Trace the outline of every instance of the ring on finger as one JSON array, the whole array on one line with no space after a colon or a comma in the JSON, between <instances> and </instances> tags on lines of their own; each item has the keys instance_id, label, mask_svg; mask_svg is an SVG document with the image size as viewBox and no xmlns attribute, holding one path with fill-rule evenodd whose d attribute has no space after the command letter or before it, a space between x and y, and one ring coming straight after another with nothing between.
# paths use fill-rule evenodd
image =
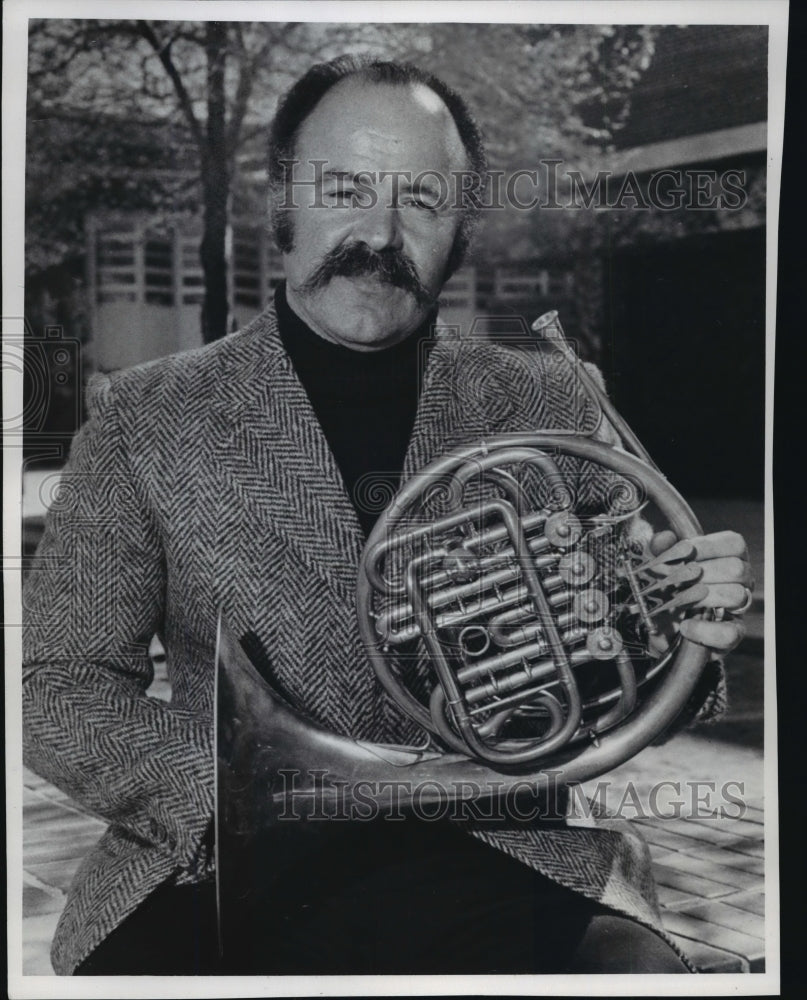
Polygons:
<instances>
[{"instance_id":1,"label":"ring on finger","mask_svg":"<svg viewBox=\"0 0 807 1000\"><path fill-rule=\"evenodd\" d=\"M741 615L748 611L751 606L753 599L752 590L747 586L744 587L745 594L745 598L741 606L737 608L732 608L731 611L732 615Z\"/></svg>"}]
</instances>

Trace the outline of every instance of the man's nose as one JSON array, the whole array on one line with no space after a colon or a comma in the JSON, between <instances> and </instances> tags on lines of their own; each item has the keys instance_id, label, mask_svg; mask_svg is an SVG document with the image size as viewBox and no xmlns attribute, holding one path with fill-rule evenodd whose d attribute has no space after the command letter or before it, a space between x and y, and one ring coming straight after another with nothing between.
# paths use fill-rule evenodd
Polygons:
<instances>
[{"instance_id":1,"label":"man's nose","mask_svg":"<svg viewBox=\"0 0 807 1000\"><path fill-rule=\"evenodd\" d=\"M385 249L402 249L403 242L398 208L387 205L380 199L378 204L368 208L360 208L357 213L358 217L354 234L359 239L366 243L372 250L379 252Z\"/></svg>"}]
</instances>

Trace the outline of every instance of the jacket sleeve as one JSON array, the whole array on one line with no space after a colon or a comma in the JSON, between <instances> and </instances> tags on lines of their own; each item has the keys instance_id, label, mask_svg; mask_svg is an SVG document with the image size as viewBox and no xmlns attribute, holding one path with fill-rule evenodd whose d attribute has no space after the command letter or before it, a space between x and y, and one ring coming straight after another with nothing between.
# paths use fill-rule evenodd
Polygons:
<instances>
[{"instance_id":1,"label":"jacket sleeve","mask_svg":"<svg viewBox=\"0 0 807 1000\"><path fill-rule=\"evenodd\" d=\"M669 728L654 741L655 745L663 743L688 725L715 721L723 715L727 706L727 690L725 669L722 658L713 653L691 695L678 717ZM604 416L594 435L599 440L610 445L620 445L620 438L616 429ZM649 525L638 515L634 519L633 534L639 537L645 534L648 538L652 531ZM606 388L602 374L595 364L585 363L586 370L604 392Z\"/></svg>"},{"instance_id":2,"label":"jacket sleeve","mask_svg":"<svg viewBox=\"0 0 807 1000\"><path fill-rule=\"evenodd\" d=\"M43 537L24 586L23 738L25 763L92 812L123 829L136 840L174 854L178 870L199 864L203 839L213 811L213 754L212 721L145 695L154 675L147 648L154 634L161 630L164 610L165 571L160 532L141 485L131 475L111 381L100 378L89 392L89 419L77 435L47 519Z\"/></svg>"}]
</instances>

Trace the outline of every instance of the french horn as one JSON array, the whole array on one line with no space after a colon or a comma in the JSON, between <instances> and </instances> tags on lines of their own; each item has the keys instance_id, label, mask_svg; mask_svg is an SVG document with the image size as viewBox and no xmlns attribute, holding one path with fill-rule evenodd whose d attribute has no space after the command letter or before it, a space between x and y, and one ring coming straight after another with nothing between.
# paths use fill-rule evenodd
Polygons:
<instances>
[{"instance_id":1,"label":"french horn","mask_svg":"<svg viewBox=\"0 0 807 1000\"><path fill-rule=\"evenodd\" d=\"M702 533L690 506L665 479L626 422L568 344L555 311L532 324L535 337L561 354L609 427L611 440L547 431L502 434L447 454L409 480L379 519L368 540L360 570L357 598L360 631L377 677L389 696L441 746L499 771L552 768L566 782L585 780L618 766L660 735L683 709L709 656L708 650L675 636L671 623L705 596L700 569L692 558L671 564L652 555L647 543L654 530L669 528L682 540Z\"/></svg>"},{"instance_id":2,"label":"french horn","mask_svg":"<svg viewBox=\"0 0 807 1000\"><path fill-rule=\"evenodd\" d=\"M296 808L308 797L312 807L338 792L342 809L349 806L357 783L380 786L394 774L404 794L441 795L473 786L481 797L528 786L536 793L596 777L624 763L674 724L692 695L710 652L678 635L674 620L692 613L705 594L693 546L689 557L672 562L652 554L647 541L654 531L669 527L681 541L703 533L691 509L660 471L565 339L556 312L543 315L532 327L536 340L560 353L602 415L599 435L545 431L498 435L448 453L406 482L374 527L365 547L357 587L358 625L371 662L384 691L423 729L424 742L417 746L388 746L337 735L307 719L275 693L222 622L217 653L217 820L220 834L246 842L256 829L278 828L289 803L288 773L298 776L293 795Z\"/></svg>"}]
</instances>

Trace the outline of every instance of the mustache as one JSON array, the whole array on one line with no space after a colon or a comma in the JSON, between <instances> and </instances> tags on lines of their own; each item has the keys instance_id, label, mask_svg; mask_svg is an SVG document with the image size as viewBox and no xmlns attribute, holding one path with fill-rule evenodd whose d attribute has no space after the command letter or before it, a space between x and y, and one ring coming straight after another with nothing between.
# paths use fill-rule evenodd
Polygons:
<instances>
[{"instance_id":1,"label":"mustache","mask_svg":"<svg viewBox=\"0 0 807 1000\"><path fill-rule=\"evenodd\" d=\"M340 245L327 253L306 280L298 289L298 293L309 294L323 288L335 277L354 277L377 276L381 281L409 292L421 306L430 307L436 304L437 300L423 285L410 258L399 249L391 248L376 252L364 242L355 242Z\"/></svg>"}]
</instances>

